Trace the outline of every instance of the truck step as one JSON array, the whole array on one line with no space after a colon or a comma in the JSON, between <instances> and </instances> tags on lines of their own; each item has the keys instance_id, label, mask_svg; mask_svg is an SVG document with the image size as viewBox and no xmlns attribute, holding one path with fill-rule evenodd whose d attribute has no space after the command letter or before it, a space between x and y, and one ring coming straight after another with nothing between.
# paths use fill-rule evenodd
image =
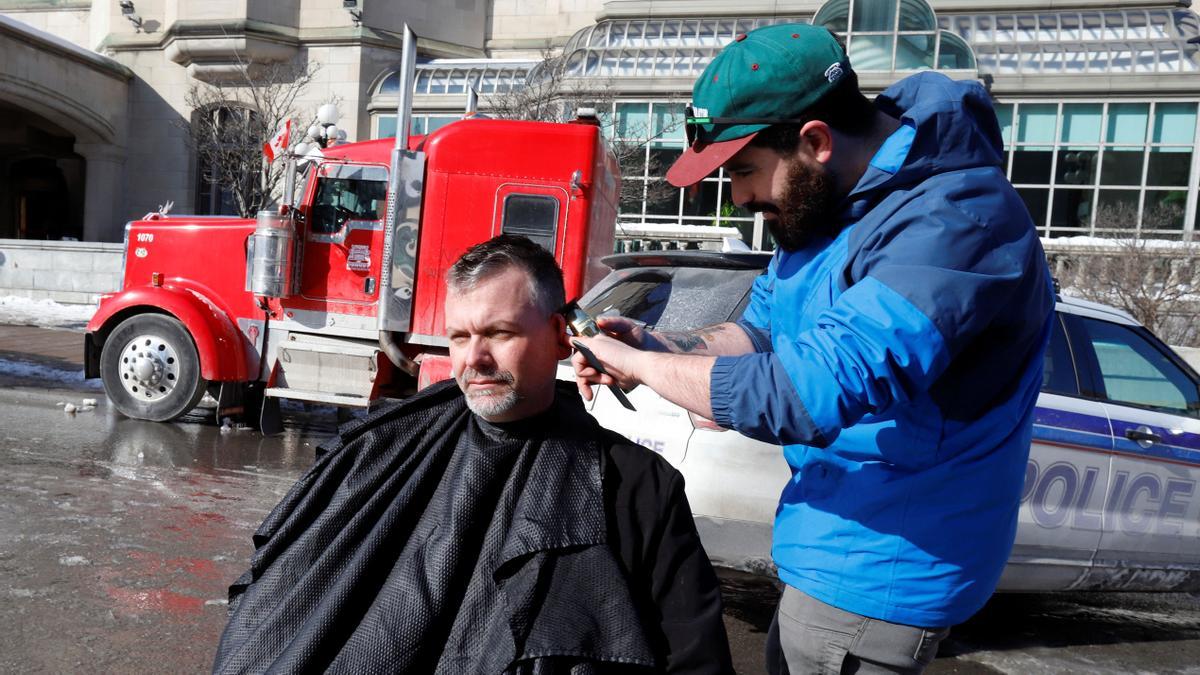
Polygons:
<instances>
[{"instance_id":1,"label":"truck step","mask_svg":"<svg viewBox=\"0 0 1200 675\"><path fill-rule=\"evenodd\" d=\"M376 390L375 382L381 358L386 359L377 343L293 332L277 348L268 391L291 392L274 394L274 396L330 403L337 405L366 406Z\"/></svg>"},{"instance_id":2,"label":"truck step","mask_svg":"<svg viewBox=\"0 0 1200 675\"><path fill-rule=\"evenodd\" d=\"M329 393L325 392L293 389L285 387L273 387L265 390L264 394L266 397L308 401L340 406L369 407L370 399L366 397Z\"/></svg>"}]
</instances>

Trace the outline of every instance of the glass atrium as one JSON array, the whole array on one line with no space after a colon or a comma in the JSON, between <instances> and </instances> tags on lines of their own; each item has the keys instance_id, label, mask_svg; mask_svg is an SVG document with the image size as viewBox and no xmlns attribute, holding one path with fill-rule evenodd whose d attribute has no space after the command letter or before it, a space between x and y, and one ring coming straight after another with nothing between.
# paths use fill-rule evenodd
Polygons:
<instances>
[{"instance_id":1,"label":"glass atrium","mask_svg":"<svg viewBox=\"0 0 1200 675\"><path fill-rule=\"evenodd\" d=\"M682 115L693 82L714 55L737 35L776 22L804 21L829 27L846 41L852 65L863 77L864 89L878 81L879 89L920 69L938 69L957 79L979 78L991 89L1004 135L1007 174L1022 196L1043 236L1111 236L1135 230L1160 238L1190 237L1197 228L1200 155L1197 151L1200 94L1200 18L1182 8L1115 8L1103 11L1055 10L936 14L924 0L830 0L812 16L604 19L577 32L562 49L568 77L612 89L602 114L609 136L637 150L624 166L625 195L620 208L621 222L734 226L756 247L771 247L748 213L730 202L728 179L719 171L696 187L678 191L663 185L665 170L683 150ZM432 62L418 66L415 131L425 133L460 117L467 87L475 85L485 112L487 97L539 77L537 62L460 60ZM370 108L378 137L394 133L395 74L381 81Z\"/></svg>"}]
</instances>

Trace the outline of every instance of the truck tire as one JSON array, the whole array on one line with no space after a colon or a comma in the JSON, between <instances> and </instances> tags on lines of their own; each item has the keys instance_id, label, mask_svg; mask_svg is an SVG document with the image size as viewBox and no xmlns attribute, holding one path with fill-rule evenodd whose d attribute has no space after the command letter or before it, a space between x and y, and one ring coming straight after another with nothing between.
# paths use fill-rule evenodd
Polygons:
<instances>
[{"instance_id":1,"label":"truck tire","mask_svg":"<svg viewBox=\"0 0 1200 675\"><path fill-rule=\"evenodd\" d=\"M206 382L201 375L198 354L193 340L182 323L173 317L159 314L141 314L125 320L114 329L104 343L100 359L101 378L108 397L121 413L132 418L153 421L170 421L188 412L198 404L206 390Z\"/></svg>"}]
</instances>

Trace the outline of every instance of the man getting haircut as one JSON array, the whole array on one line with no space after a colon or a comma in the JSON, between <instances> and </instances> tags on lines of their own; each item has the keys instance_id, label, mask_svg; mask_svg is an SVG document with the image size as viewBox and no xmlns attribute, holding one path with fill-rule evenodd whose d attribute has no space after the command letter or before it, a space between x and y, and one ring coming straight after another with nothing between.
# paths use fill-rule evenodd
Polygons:
<instances>
[{"instance_id":1,"label":"man getting haircut","mask_svg":"<svg viewBox=\"0 0 1200 675\"><path fill-rule=\"evenodd\" d=\"M680 474L654 453L600 427L586 411L573 383L556 383L557 363L571 354L563 318L555 311L564 301L562 276L551 254L524 237L502 235L468 250L448 272L445 321L454 378L351 424L319 449L317 461L258 529L250 570L230 588L230 618L219 647L213 672L496 673L732 673L717 580L696 533Z\"/></svg>"}]
</instances>

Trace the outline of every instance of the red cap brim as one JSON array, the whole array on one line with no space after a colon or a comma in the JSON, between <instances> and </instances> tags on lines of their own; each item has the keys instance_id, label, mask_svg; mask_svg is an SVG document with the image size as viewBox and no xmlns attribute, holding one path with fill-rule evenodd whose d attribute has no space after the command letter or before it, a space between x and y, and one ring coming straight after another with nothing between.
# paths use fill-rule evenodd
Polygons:
<instances>
[{"instance_id":1,"label":"red cap brim","mask_svg":"<svg viewBox=\"0 0 1200 675\"><path fill-rule=\"evenodd\" d=\"M671 166L666 175L667 181L677 187L687 187L699 182L711 174L743 148L750 143L758 132L727 141L706 144L698 142L687 148L677 161Z\"/></svg>"}]
</instances>

